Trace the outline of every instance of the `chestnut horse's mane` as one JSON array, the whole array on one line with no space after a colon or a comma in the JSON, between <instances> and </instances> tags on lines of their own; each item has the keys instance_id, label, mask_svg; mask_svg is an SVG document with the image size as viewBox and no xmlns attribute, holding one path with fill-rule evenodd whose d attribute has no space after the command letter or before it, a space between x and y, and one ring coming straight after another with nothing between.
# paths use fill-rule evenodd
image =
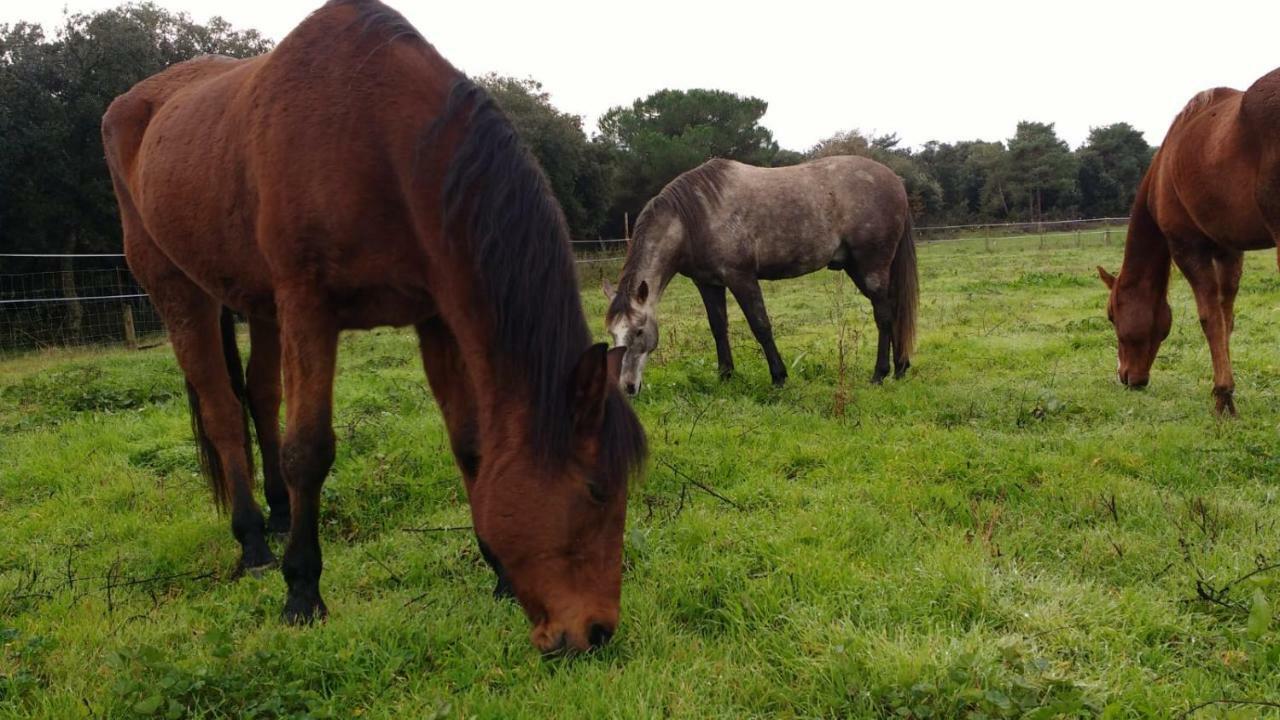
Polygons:
<instances>
[{"instance_id":1,"label":"chestnut horse's mane","mask_svg":"<svg viewBox=\"0 0 1280 720\"><path fill-rule=\"evenodd\" d=\"M715 158L676 177L648 202L637 219L634 233L635 243L643 242L657 214L663 211L673 214L681 223L687 235L687 242L692 246L703 246L710 242L709 214L721 203L729 161ZM630 310L637 268L626 262L615 295L606 314L611 318ZM641 256L628 252L628 258Z\"/></svg>"}]
</instances>

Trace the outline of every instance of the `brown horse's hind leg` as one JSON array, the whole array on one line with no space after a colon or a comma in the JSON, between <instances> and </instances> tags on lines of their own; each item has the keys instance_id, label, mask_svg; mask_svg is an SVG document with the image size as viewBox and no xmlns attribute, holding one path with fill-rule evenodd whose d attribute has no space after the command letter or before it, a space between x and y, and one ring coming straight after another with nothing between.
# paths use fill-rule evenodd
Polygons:
<instances>
[{"instance_id":1,"label":"brown horse's hind leg","mask_svg":"<svg viewBox=\"0 0 1280 720\"><path fill-rule=\"evenodd\" d=\"M269 532L279 534L288 533L290 526L290 517L288 493L280 470L280 454L279 409L281 401L281 363L278 325L266 320L250 319L251 351L247 369L249 401L262 458L265 496L271 512L266 526Z\"/></svg>"},{"instance_id":2,"label":"brown horse's hind leg","mask_svg":"<svg viewBox=\"0 0 1280 720\"><path fill-rule=\"evenodd\" d=\"M771 325L765 306L760 286L755 278L744 278L729 284L729 288L740 306L755 337L762 347L768 363L773 384L780 387L785 384L787 373L786 367L781 358L774 341Z\"/></svg>"},{"instance_id":3,"label":"brown horse's hind leg","mask_svg":"<svg viewBox=\"0 0 1280 720\"><path fill-rule=\"evenodd\" d=\"M718 361L719 375L722 380L730 378L734 370L734 366L728 333L728 326L726 302L726 288L722 286L710 285L702 283L695 283L701 295L706 311L711 331L715 342Z\"/></svg>"},{"instance_id":4,"label":"brown horse's hind leg","mask_svg":"<svg viewBox=\"0 0 1280 720\"><path fill-rule=\"evenodd\" d=\"M445 421L455 459L462 474L465 487L470 494L481 460L478 451L475 401L461 352L451 331L440 318L436 318L417 325L422 359L430 387ZM492 595L497 598L514 597L514 592L504 570L482 541L480 547L482 555L496 575L496 584Z\"/></svg>"},{"instance_id":5,"label":"brown horse's hind leg","mask_svg":"<svg viewBox=\"0 0 1280 720\"><path fill-rule=\"evenodd\" d=\"M318 533L318 519L321 488L335 456L335 439L332 427L332 399L338 332L328 318L333 316L320 304L308 298L282 302L279 308L287 419L285 437L281 447L281 467L289 492L292 528L281 567L289 590L282 617L289 623L307 623L328 613L319 591L322 562Z\"/></svg>"},{"instance_id":6,"label":"brown horse's hind leg","mask_svg":"<svg viewBox=\"0 0 1280 720\"><path fill-rule=\"evenodd\" d=\"M1234 400L1234 381L1230 358L1229 343L1234 324L1234 302L1242 270L1243 258L1242 253L1213 253L1196 249L1179 249L1173 253L1173 259L1189 282L1196 300L1200 322L1209 345L1213 367L1214 379L1213 394L1217 413L1236 416Z\"/></svg>"},{"instance_id":7,"label":"brown horse's hind leg","mask_svg":"<svg viewBox=\"0 0 1280 720\"><path fill-rule=\"evenodd\" d=\"M199 414L199 441L212 447L217 463L211 463L211 472L222 476L210 478L216 484L215 495L230 506L232 531L243 551L235 575L273 565L276 560L265 542L265 527L262 513L254 498L252 470L249 461L251 450L246 432L243 406L233 389L219 329L220 305L184 280L189 286L178 289L171 283L152 293L169 330L169 335L177 359L196 398L193 410Z\"/></svg>"}]
</instances>

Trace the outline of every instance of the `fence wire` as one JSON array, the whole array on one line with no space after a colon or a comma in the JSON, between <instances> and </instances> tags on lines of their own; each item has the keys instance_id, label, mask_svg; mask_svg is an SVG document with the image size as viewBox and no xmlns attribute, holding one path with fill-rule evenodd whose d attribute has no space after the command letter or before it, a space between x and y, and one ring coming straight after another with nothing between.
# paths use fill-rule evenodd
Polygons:
<instances>
[{"instance_id":1,"label":"fence wire","mask_svg":"<svg viewBox=\"0 0 1280 720\"><path fill-rule=\"evenodd\" d=\"M146 294L128 270L121 253L48 254L44 253L0 253L0 355L46 348L101 344L137 346L156 343L164 336L164 324ZM983 241L987 251L994 251L1003 243L1039 238L1040 249L1083 245L1087 240L1104 245L1122 241L1124 232L1115 226L1127 223L1127 218L1097 218L1024 223L919 226L915 228L917 244L969 239ZM610 264L624 261L629 239L572 240L580 275L605 276ZM15 266L49 268L28 272L2 272Z\"/></svg>"},{"instance_id":2,"label":"fence wire","mask_svg":"<svg viewBox=\"0 0 1280 720\"><path fill-rule=\"evenodd\" d=\"M34 253L0 253L0 356L48 348L102 345L146 346L162 341L165 331L163 323L145 291L128 270L123 254L113 253L52 254ZM576 247L580 256L575 261L582 269L593 268L597 272L623 260L622 242L590 241L591 247ZM5 272L18 266L60 268L27 272Z\"/></svg>"}]
</instances>

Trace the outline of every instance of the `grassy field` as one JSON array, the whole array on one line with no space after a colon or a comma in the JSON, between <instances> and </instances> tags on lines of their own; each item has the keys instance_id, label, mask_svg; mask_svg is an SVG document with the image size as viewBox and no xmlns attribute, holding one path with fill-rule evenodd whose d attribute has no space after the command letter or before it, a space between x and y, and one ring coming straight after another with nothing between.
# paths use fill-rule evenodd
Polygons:
<instances>
[{"instance_id":1,"label":"grassy field","mask_svg":"<svg viewBox=\"0 0 1280 720\"><path fill-rule=\"evenodd\" d=\"M1119 265L1120 243L1079 247L1067 236L1041 250L1039 240L932 244L922 247L921 344L909 379L870 387L874 338L868 306L843 276L828 272L765 288L790 384L777 391L738 311L730 310L739 375L721 384L698 293L684 278L674 281L661 310L663 338L636 403L654 450L647 479L631 492L621 632L606 650L574 661L543 661L527 640L527 623L515 605L490 599L492 579L467 531L441 530L470 522L460 483L408 332L382 331L344 337L337 391L338 458L325 491L323 525L329 622L309 629L286 628L277 619L285 588L278 574L229 581L238 550L198 476L180 375L168 349L31 355L0 362L0 715L29 717L883 717L926 718L1172 717L1216 698L1280 702L1280 633L1270 611L1280 600L1280 569L1247 574L1280 561L1278 518L1280 286L1271 252L1250 256L1240 297L1234 351L1241 419L1223 422L1211 414L1209 358L1184 281L1175 281L1175 324L1146 393L1126 392L1114 380L1114 342L1094 264ZM1264 706L1216 705L1193 711L1196 718L1277 716ZM603 302L592 266L585 296L593 326L602 333ZM836 345L843 332L847 359L843 389Z\"/></svg>"}]
</instances>

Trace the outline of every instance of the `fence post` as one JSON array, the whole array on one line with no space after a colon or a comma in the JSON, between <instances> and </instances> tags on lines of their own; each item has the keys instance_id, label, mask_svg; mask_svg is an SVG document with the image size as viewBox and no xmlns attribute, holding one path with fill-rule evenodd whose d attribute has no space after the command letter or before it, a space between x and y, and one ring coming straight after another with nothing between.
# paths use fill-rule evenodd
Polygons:
<instances>
[{"instance_id":1,"label":"fence post","mask_svg":"<svg viewBox=\"0 0 1280 720\"><path fill-rule=\"evenodd\" d=\"M129 350L138 350L138 344L132 309L127 302L123 304L123 319L124 341L126 346Z\"/></svg>"}]
</instances>

